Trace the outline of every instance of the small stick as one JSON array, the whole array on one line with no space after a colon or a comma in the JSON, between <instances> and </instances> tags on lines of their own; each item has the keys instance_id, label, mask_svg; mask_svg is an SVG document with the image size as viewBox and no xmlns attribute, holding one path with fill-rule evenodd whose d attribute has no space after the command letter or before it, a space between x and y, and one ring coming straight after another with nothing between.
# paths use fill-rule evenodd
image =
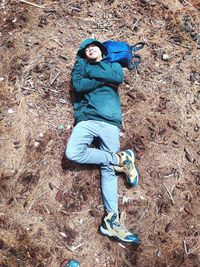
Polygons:
<instances>
[{"instance_id":1,"label":"small stick","mask_svg":"<svg viewBox=\"0 0 200 267\"><path fill-rule=\"evenodd\" d=\"M60 72L58 72L50 83L50 85L52 85L60 74L61 72L61 70L58 71Z\"/></svg>"},{"instance_id":2,"label":"small stick","mask_svg":"<svg viewBox=\"0 0 200 267\"><path fill-rule=\"evenodd\" d=\"M65 244L69 250L73 252L78 248L84 244L84 242L76 246L69 246L66 242Z\"/></svg>"},{"instance_id":3,"label":"small stick","mask_svg":"<svg viewBox=\"0 0 200 267\"><path fill-rule=\"evenodd\" d=\"M27 216L30 211L32 207L36 200L37 200L42 196L48 192L49 191L46 191L42 193L37 197L33 200L28 209L27 214Z\"/></svg>"},{"instance_id":4,"label":"small stick","mask_svg":"<svg viewBox=\"0 0 200 267\"><path fill-rule=\"evenodd\" d=\"M46 206L45 204L44 207L46 210L49 215L50 213L50 212Z\"/></svg>"},{"instance_id":5,"label":"small stick","mask_svg":"<svg viewBox=\"0 0 200 267\"><path fill-rule=\"evenodd\" d=\"M122 244L119 242L118 241L118 245L125 249L126 247Z\"/></svg>"},{"instance_id":6,"label":"small stick","mask_svg":"<svg viewBox=\"0 0 200 267\"><path fill-rule=\"evenodd\" d=\"M132 108L130 109L126 112L122 114L122 118L123 117L127 115L134 110Z\"/></svg>"},{"instance_id":7,"label":"small stick","mask_svg":"<svg viewBox=\"0 0 200 267\"><path fill-rule=\"evenodd\" d=\"M192 5L189 1L184 0L185 3L189 5L198 13L200 13L196 7Z\"/></svg>"},{"instance_id":8,"label":"small stick","mask_svg":"<svg viewBox=\"0 0 200 267\"><path fill-rule=\"evenodd\" d=\"M165 183L163 183L169 195L171 201L173 205L174 203L174 202L172 194L169 190ZM174 185L171 190L173 191L173 189L175 185Z\"/></svg>"},{"instance_id":9,"label":"small stick","mask_svg":"<svg viewBox=\"0 0 200 267\"><path fill-rule=\"evenodd\" d=\"M30 170L30 166L31 167L37 163L41 161L39 160L36 161L31 163L28 163L28 164L25 169L24 172L28 170L29 168Z\"/></svg>"},{"instance_id":10,"label":"small stick","mask_svg":"<svg viewBox=\"0 0 200 267\"><path fill-rule=\"evenodd\" d=\"M144 216L148 211L148 209L146 209L141 216L137 222L138 223Z\"/></svg>"},{"instance_id":11,"label":"small stick","mask_svg":"<svg viewBox=\"0 0 200 267\"><path fill-rule=\"evenodd\" d=\"M162 218L163 218L162 214L158 219L154 220L149 227L149 229L150 229L152 225L153 225L157 222Z\"/></svg>"},{"instance_id":12,"label":"small stick","mask_svg":"<svg viewBox=\"0 0 200 267\"><path fill-rule=\"evenodd\" d=\"M175 172L171 172L173 173L167 175L163 175L164 178L169 178L173 176L174 176Z\"/></svg>"},{"instance_id":13,"label":"small stick","mask_svg":"<svg viewBox=\"0 0 200 267\"><path fill-rule=\"evenodd\" d=\"M184 48L191 49L193 47L189 46L183 45L176 42L170 41L169 42L171 43L175 45L176 45L180 46Z\"/></svg>"},{"instance_id":14,"label":"small stick","mask_svg":"<svg viewBox=\"0 0 200 267\"><path fill-rule=\"evenodd\" d=\"M45 8L45 6L41 6L27 1L25 0L20 0L18 1L32 6L34 6L40 8Z\"/></svg>"},{"instance_id":15,"label":"small stick","mask_svg":"<svg viewBox=\"0 0 200 267\"><path fill-rule=\"evenodd\" d=\"M136 21L132 28L134 29L134 28L137 24L141 18L143 16L140 15L138 19Z\"/></svg>"},{"instance_id":16,"label":"small stick","mask_svg":"<svg viewBox=\"0 0 200 267\"><path fill-rule=\"evenodd\" d=\"M75 250L84 244L84 242L80 244L74 247L74 246L71 247Z\"/></svg>"},{"instance_id":17,"label":"small stick","mask_svg":"<svg viewBox=\"0 0 200 267\"><path fill-rule=\"evenodd\" d=\"M8 137L6 138L0 138L0 140L8 140L14 137Z\"/></svg>"},{"instance_id":18,"label":"small stick","mask_svg":"<svg viewBox=\"0 0 200 267\"><path fill-rule=\"evenodd\" d=\"M28 71L31 67L31 65L35 63L38 59L39 59L44 55L38 55L33 61L29 63L29 65L25 68L24 72L25 74L27 70Z\"/></svg>"},{"instance_id":19,"label":"small stick","mask_svg":"<svg viewBox=\"0 0 200 267\"><path fill-rule=\"evenodd\" d=\"M188 248L186 242L186 240L183 241L184 249L187 256L189 253Z\"/></svg>"},{"instance_id":20,"label":"small stick","mask_svg":"<svg viewBox=\"0 0 200 267\"><path fill-rule=\"evenodd\" d=\"M56 93L60 93L56 90L52 89L48 89L48 90L53 92Z\"/></svg>"},{"instance_id":21,"label":"small stick","mask_svg":"<svg viewBox=\"0 0 200 267\"><path fill-rule=\"evenodd\" d=\"M24 90L31 91L36 91L36 89L34 89L27 87L20 87Z\"/></svg>"},{"instance_id":22,"label":"small stick","mask_svg":"<svg viewBox=\"0 0 200 267\"><path fill-rule=\"evenodd\" d=\"M129 266L127 267L134 267L134 265L126 259L126 255L125 257L124 253L121 254L123 260L126 264L127 265Z\"/></svg>"},{"instance_id":23,"label":"small stick","mask_svg":"<svg viewBox=\"0 0 200 267\"><path fill-rule=\"evenodd\" d=\"M91 210L90 209L81 211L67 212L66 211L61 209L62 212L66 214L73 214L71 213L76 214L87 212Z\"/></svg>"}]
</instances>

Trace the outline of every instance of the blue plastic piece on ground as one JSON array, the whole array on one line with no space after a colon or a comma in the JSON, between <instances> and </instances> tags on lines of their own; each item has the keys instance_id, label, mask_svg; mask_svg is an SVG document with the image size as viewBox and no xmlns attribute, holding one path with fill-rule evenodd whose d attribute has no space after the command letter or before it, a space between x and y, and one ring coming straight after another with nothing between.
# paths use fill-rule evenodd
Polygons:
<instances>
[{"instance_id":1,"label":"blue plastic piece on ground","mask_svg":"<svg viewBox=\"0 0 200 267\"><path fill-rule=\"evenodd\" d=\"M74 259L70 260L67 264L66 267L80 267L80 262Z\"/></svg>"}]
</instances>

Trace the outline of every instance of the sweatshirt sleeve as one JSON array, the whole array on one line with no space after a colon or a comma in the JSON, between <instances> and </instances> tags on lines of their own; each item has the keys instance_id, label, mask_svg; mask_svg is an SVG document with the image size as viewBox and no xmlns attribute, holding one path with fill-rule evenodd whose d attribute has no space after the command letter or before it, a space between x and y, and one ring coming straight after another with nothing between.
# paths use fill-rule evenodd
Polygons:
<instances>
[{"instance_id":1,"label":"sweatshirt sleeve","mask_svg":"<svg viewBox=\"0 0 200 267\"><path fill-rule=\"evenodd\" d=\"M91 78L85 77L84 63L85 64L86 64L84 60L85 59L81 59L77 58L77 60L74 66L72 73L72 85L75 91L78 92L82 92L91 91L104 84L104 82L94 79L96 78Z\"/></svg>"},{"instance_id":2,"label":"sweatshirt sleeve","mask_svg":"<svg viewBox=\"0 0 200 267\"><path fill-rule=\"evenodd\" d=\"M92 78L90 79L95 79L102 82L106 83L110 83L115 84L117 85L122 83L124 78L123 70L120 64L118 63L113 63L109 64L102 61L98 63L101 67L101 71L100 69L98 72L94 70L90 70L88 74L88 77Z\"/></svg>"}]
</instances>

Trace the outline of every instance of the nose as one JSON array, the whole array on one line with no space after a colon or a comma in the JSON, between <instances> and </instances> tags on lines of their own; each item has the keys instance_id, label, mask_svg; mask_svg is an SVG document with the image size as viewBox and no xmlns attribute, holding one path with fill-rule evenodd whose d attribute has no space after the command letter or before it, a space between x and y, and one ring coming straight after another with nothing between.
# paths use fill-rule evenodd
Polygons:
<instances>
[{"instance_id":1,"label":"nose","mask_svg":"<svg viewBox=\"0 0 200 267\"><path fill-rule=\"evenodd\" d=\"M93 47L89 47L89 51L92 51L93 49Z\"/></svg>"}]
</instances>

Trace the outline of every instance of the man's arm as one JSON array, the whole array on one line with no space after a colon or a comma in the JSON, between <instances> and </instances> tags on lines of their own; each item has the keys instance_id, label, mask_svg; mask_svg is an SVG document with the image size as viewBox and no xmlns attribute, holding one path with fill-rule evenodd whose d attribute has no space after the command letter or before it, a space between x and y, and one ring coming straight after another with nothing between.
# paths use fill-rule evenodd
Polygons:
<instances>
[{"instance_id":1,"label":"man's arm","mask_svg":"<svg viewBox=\"0 0 200 267\"><path fill-rule=\"evenodd\" d=\"M78 92L92 91L93 90L100 86L101 86L105 83L102 81L97 80L94 78L88 78L84 77L85 73L84 68L85 61L82 59L77 59L77 61L74 66L72 73L72 85L75 91Z\"/></svg>"},{"instance_id":2,"label":"man's arm","mask_svg":"<svg viewBox=\"0 0 200 267\"><path fill-rule=\"evenodd\" d=\"M95 70L90 70L88 74L87 72L88 77L92 79L97 79L95 80L100 81L108 84L109 83L118 85L122 83L124 78L123 70L120 64L118 63L116 63L108 64L102 61L98 63L101 67L101 70L98 70L98 72Z\"/></svg>"}]
</instances>

